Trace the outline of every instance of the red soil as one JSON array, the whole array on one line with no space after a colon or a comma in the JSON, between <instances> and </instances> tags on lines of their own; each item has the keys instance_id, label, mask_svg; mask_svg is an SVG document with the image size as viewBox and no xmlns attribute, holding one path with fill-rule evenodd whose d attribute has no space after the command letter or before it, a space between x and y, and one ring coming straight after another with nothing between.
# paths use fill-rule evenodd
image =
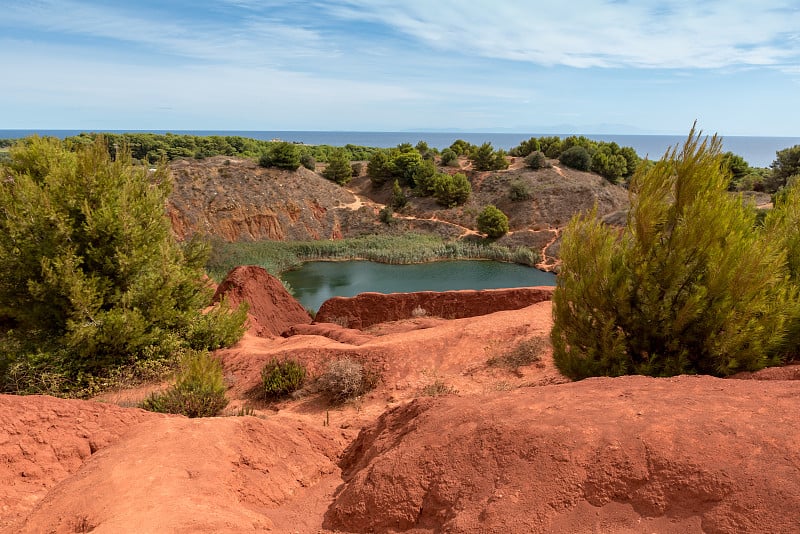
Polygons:
<instances>
[{"instance_id":1,"label":"red soil","mask_svg":"<svg viewBox=\"0 0 800 534\"><path fill-rule=\"evenodd\" d=\"M488 365L524 341L547 336L552 325L550 302L468 318L421 317L377 324L358 332L332 324L309 324L275 280L254 267L233 271L227 294L252 303L253 330L268 336L287 330L287 337L258 337L251 330L237 346L216 353L224 364L232 413L247 403L258 417L230 417L192 420L89 402L37 397L0 397L0 531L5 532L393 532L668 532L793 532L800 523L799 381L773 380L798 376L790 367L775 377L764 371L755 377L773 381L723 380L706 377L592 379L570 384L554 369L550 348L542 341L538 361L513 369ZM261 367L273 357L299 359L315 377L331 359L351 357L382 373L378 388L353 403L333 408L315 393L269 405L257 397Z\"/></svg>"},{"instance_id":2,"label":"red soil","mask_svg":"<svg viewBox=\"0 0 800 534\"><path fill-rule=\"evenodd\" d=\"M253 266L240 266L231 270L217 288L213 299L215 303L220 301L224 295L233 308L244 302L249 303L249 329L253 334L264 337L278 336L292 325L300 323L310 323L311 319L307 311L290 295L281 282L261 267Z\"/></svg>"}]
</instances>

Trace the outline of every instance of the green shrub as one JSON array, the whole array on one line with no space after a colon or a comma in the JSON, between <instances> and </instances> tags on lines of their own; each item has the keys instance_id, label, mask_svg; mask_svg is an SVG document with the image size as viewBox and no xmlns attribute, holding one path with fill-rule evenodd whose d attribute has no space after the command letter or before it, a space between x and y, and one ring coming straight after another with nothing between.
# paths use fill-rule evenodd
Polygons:
<instances>
[{"instance_id":1,"label":"green shrub","mask_svg":"<svg viewBox=\"0 0 800 534\"><path fill-rule=\"evenodd\" d=\"M235 342L246 313L212 313L213 322L200 311L210 303L211 291L202 280L211 245L196 238L182 244L175 242L164 208L171 186L168 168L162 164L153 172L133 164L129 148L116 146L113 162L103 137L73 145L51 138L31 137L11 149L12 161L0 171L7 178L0 182L0 363L0 369L30 370L16 376L32 379L28 384L0 376L0 385L4 390L27 391L40 387L36 372L60 374L65 389L52 394L72 394L112 374L120 367L131 366L144 359L163 359L186 348L217 347Z\"/></svg>"},{"instance_id":2,"label":"green shrub","mask_svg":"<svg viewBox=\"0 0 800 534\"><path fill-rule=\"evenodd\" d=\"M451 148L447 148L442 151L441 156L441 164L445 166L458 166L458 156Z\"/></svg>"},{"instance_id":3,"label":"green shrub","mask_svg":"<svg viewBox=\"0 0 800 534\"><path fill-rule=\"evenodd\" d=\"M382 223L386 224L390 224L394 221L393 210L391 206L386 206L380 210L379 215L379 219Z\"/></svg>"},{"instance_id":4,"label":"green shrub","mask_svg":"<svg viewBox=\"0 0 800 534\"><path fill-rule=\"evenodd\" d=\"M217 415L227 406L228 401L225 395L226 389L221 364L206 351L190 351L182 358L181 365L176 384L166 391L152 394L142 403L142 408L153 412L180 414L190 417L209 417Z\"/></svg>"},{"instance_id":5,"label":"green shrub","mask_svg":"<svg viewBox=\"0 0 800 534\"><path fill-rule=\"evenodd\" d=\"M474 169L479 171L498 170L507 168L509 164L505 156L505 152L501 150L494 151L491 143L486 142L472 152L468 156L473 165Z\"/></svg>"},{"instance_id":6,"label":"green shrub","mask_svg":"<svg viewBox=\"0 0 800 534\"><path fill-rule=\"evenodd\" d=\"M277 142L267 152L263 153L259 160L259 164L264 167L272 167L290 170L294 171L300 167L301 163L300 155L296 145L288 142Z\"/></svg>"},{"instance_id":7,"label":"green shrub","mask_svg":"<svg viewBox=\"0 0 800 534\"><path fill-rule=\"evenodd\" d=\"M591 167L592 157L586 148L582 146L575 145L562 152L559 157L559 161L566 166L581 171L589 171Z\"/></svg>"},{"instance_id":8,"label":"green shrub","mask_svg":"<svg viewBox=\"0 0 800 534\"><path fill-rule=\"evenodd\" d=\"M533 198L532 192L528 183L521 180L516 181L512 182L509 192L509 197L512 201L516 202L529 200Z\"/></svg>"},{"instance_id":9,"label":"green shrub","mask_svg":"<svg viewBox=\"0 0 800 534\"><path fill-rule=\"evenodd\" d=\"M346 358L329 362L325 372L317 380L317 387L320 392L327 396L332 403L340 404L358 397L375 388L380 380L380 375L364 367L361 363Z\"/></svg>"},{"instance_id":10,"label":"green shrub","mask_svg":"<svg viewBox=\"0 0 800 534\"><path fill-rule=\"evenodd\" d=\"M345 149L336 149L330 157L328 164L322 174L327 179L335 182L340 185L346 185L351 179L353 174L350 162L349 155Z\"/></svg>"},{"instance_id":11,"label":"green shrub","mask_svg":"<svg viewBox=\"0 0 800 534\"><path fill-rule=\"evenodd\" d=\"M450 208L466 203L471 193L471 185L465 174L461 173L457 173L451 176L445 173L439 173L434 180L434 195L438 204Z\"/></svg>"},{"instance_id":12,"label":"green shrub","mask_svg":"<svg viewBox=\"0 0 800 534\"><path fill-rule=\"evenodd\" d=\"M529 168L536 170L549 167L547 160L547 158L543 152L537 150L528 154L524 159L525 165Z\"/></svg>"},{"instance_id":13,"label":"green shrub","mask_svg":"<svg viewBox=\"0 0 800 534\"><path fill-rule=\"evenodd\" d=\"M391 207L395 210L399 210L406 206L408 201L400 185L398 180L394 180L391 199L390 203Z\"/></svg>"},{"instance_id":14,"label":"green shrub","mask_svg":"<svg viewBox=\"0 0 800 534\"><path fill-rule=\"evenodd\" d=\"M507 233L509 229L509 224L508 217L500 210L493 205L488 205L480 212L477 218L477 223L478 231L485 234L491 238L497 238Z\"/></svg>"},{"instance_id":15,"label":"green shrub","mask_svg":"<svg viewBox=\"0 0 800 534\"><path fill-rule=\"evenodd\" d=\"M797 290L787 282L786 254L780 239L756 230L756 210L727 193L729 174L721 168L720 139L703 140L693 131L679 152L677 147L660 161L637 172L630 184L631 208L623 234L602 224L594 213L576 216L564 232L561 250L562 268L553 297L554 323L551 335L555 362L561 373L576 379L600 375L644 374L662 376L693 372L723 376L746 370L752 371L778 361L788 323L797 307Z\"/></svg>"},{"instance_id":16,"label":"green shrub","mask_svg":"<svg viewBox=\"0 0 800 534\"><path fill-rule=\"evenodd\" d=\"M316 160L311 154L305 154L300 157L300 164L304 167L312 171L316 171Z\"/></svg>"},{"instance_id":17,"label":"green shrub","mask_svg":"<svg viewBox=\"0 0 800 534\"><path fill-rule=\"evenodd\" d=\"M292 393L302 387L307 372L301 363L291 359L280 361L277 359L272 359L262 370L261 375L265 396L269 399L275 399L283 397Z\"/></svg>"}]
</instances>

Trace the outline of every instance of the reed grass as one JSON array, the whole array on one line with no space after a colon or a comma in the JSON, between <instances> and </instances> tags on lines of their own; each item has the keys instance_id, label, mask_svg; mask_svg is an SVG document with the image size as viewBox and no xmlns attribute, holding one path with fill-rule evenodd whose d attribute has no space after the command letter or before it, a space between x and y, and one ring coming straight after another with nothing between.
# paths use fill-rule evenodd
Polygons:
<instances>
[{"instance_id":1,"label":"reed grass","mask_svg":"<svg viewBox=\"0 0 800 534\"><path fill-rule=\"evenodd\" d=\"M454 241L427 234L407 234L400 236L373 235L337 240L295 241L288 242L268 241L230 243L219 241L212 242L212 253L206 267L209 275L216 281L222 280L230 269L240 265L259 265L277 277L281 272L297 267L306 261L325 260L367 260L390 264L409 264L458 259L482 259L509 262L532 266L538 261L538 253L527 247L508 247L485 241Z\"/></svg>"}]
</instances>

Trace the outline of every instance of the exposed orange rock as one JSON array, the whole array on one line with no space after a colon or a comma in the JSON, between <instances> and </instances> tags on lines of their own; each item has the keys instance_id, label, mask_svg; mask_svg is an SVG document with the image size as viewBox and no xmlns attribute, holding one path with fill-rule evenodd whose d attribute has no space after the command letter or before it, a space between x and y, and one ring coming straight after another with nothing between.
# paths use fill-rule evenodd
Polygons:
<instances>
[{"instance_id":1,"label":"exposed orange rock","mask_svg":"<svg viewBox=\"0 0 800 534\"><path fill-rule=\"evenodd\" d=\"M293 325L300 323L311 323L311 318L308 313L288 292L280 281L259 266L241 266L233 269L218 286L213 298L213 302L219 302L224 296L233 308L245 301L249 306L248 328L256 335L264 337L277 336Z\"/></svg>"},{"instance_id":2,"label":"exposed orange rock","mask_svg":"<svg viewBox=\"0 0 800 534\"><path fill-rule=\"evenodd\" d=\"M316 322L334 322L352 328L361 329L380 323L424 316L431 316L453 319L484 315L498 311L520 309L551 298L553 287L531 287L524 288L449 291L443 292L422 292L385 294L369 292L360 294L354 297L334 297L323 303L316 315Z\"/></svg>"}]
</instances>

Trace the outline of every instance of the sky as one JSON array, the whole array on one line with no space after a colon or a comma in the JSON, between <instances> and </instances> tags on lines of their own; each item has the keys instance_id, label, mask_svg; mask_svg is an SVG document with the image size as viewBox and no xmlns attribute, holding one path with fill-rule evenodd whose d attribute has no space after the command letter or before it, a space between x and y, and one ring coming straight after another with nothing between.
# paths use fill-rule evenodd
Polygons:
<instances>
[{"instance_id":1,"label":"sky","mask_svg":"<svg viewBox=\"0 0 800 534\"><path fill-rule=\"evenodd\" d=\"M203 0L0 0L0 129L173 130L495 131L545 133L687 134L695 119L702 130L728 135L800 136L800 0L572 0L568 2L517 0L347 0L341 1Z\"/></svg>"}]
</instances>

